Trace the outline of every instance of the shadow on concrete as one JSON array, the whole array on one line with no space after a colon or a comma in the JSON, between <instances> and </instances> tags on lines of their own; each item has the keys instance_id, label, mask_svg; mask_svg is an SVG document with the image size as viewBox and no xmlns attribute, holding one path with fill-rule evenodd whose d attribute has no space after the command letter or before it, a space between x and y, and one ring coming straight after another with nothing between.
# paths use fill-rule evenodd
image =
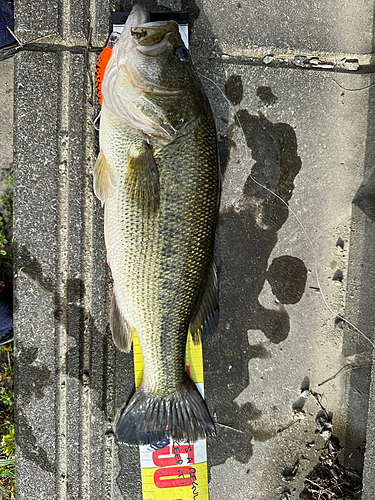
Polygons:
<instances>
[{"instance_id":1,"label":"shadow on concrete","mask_svg":"<svg viewBox=\"0 0 375 500\"><path fill-rule=\"evenodd\" d=\"M346 312L348 319L354 323L373 343L373 323L372 312L374 308L375 296L375 262L373 249L375 244L375 112L374 108L375 98L375 86L368 89L369 100L367 120L367 133L363 180L357 191L352 203L352 218L347 291L346 301L347 305ZM372 349L371 343L365 339L352 329L345 325L343 353L346 357L356 355L357 365L366 365L351 371L348 377L349 392L344 457L344 465L353 468L361 473L363 466L371 375ZM375 80L371 76L371 83L375 84Z\"/></svg>"},{"instance_id":2,"label":"shadow on concrete","mask_svg":"<svg viewBox=\"0 0 375 500\"><path fill-rule=\"evenodd\" d=\"M375 243L375 88L375 80L372 74L370 82L371 86L368 90L368 100L367 131L363 179L352 202L352 236L350 244L347 293L346 301L347 305L347 315L349 319L353 318L357 327L374 341L372 312L374 308L375 296L375 262L373 250ZM345 331L343 350L343 355L348 356L357 355L358 364L368 365L358 369L352 370L348 378L349 389L347 421L344 456L344 465L351 467L361 473L363 469L371 375L371 367L373 350L371 344L357 333L344 325ZM372 54L375 50L375 18L374 16Z\"/></svg>"},{"instance_id":3,"label":"shadow on concrete","mask_svg":"<svg viewBox=\"0 0 375 500\"><path fill-rule=\"evenodd\" d=\"M234 401L249 384L248 362L254 358L270 358L271 354L261 343L252 345L248 341L248 330L261 330L267 339L276 344L285 340L289 332L289 317L283 305L297 303L303 295L308 271L300 259L290 256L279 256L268 268L268 260L277 241L277 233L288 218L288 210L284 203L268 191L256 184L253 179L274 192L286 202L290 200L294 187L294 180L301 168L301 161L298 155L296 135L292 127L285 123L272 123L262 114L252 116L246 108L237 112L238 119L245 134L247 145L255 162L243 187L242 199L235 205L221 211L219 219L220 264L219 269L220 297L220 321L217 333L204 344L205 374L205 387L207 402L212 414L217 418L217 438L208 441L209 466L220 464L230 457L246 464L252 455L252 440L265 441L274 436L277 432L255 429L251 421L260 419L262 414L254 403L247 403L240 408ZM228 98L235 104L240 104L242 88L241 78L237 75L230 75L225 85ZM274 309L267 309L260 304L258 298L264 286L267 278L278 301ZM267 105L276 103L277 97L270 88L258 87L257 97ZM234 144L232 136L234 129L229 126L227 143L228 157ZM223 166L224 176L228 158L224 157Z\"/></svg>"}]
</instances>

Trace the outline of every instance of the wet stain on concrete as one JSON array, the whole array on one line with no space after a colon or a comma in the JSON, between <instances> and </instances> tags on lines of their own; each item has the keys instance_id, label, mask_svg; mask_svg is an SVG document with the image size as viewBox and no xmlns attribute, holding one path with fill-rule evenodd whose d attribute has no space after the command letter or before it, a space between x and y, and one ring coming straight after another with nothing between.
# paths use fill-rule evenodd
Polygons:
<instances>
[{"instance_id":1,"label":"wet stain on concrete","mask_svg":"<svg viewBox=\"0 0 375 500\"><path fill-rule=\"evenodd\" d=\"M242 80L240 75L231 75L228 79L225 84L225 93L229 100L233 105L238 105L242 101L243 95L243 89Z\"/></svg>"},{"instance_id":2,"label":"wet stain on concrete","mask_svg":"<svg viewBox=\"0 0 375 500\"><path fill-rule=\"evenodd\" d=\"M241 463L247 463L252 453L252 447L251 440L253 436L251 422L260 419L262 415L261 411L252 403L247 403L241 407L235 403L231 403L223 400L219 413L213 412L212 414L216 423L216 428L217 436L207 441L208 448L209 464L211 466L224 462L228 458L233 457ZM220 448L220 455L215 454ZM234 404L236 411L232 412ZM249 440L249 432L251 433Z\"/></svg>"},{"instance_id":3,"label":"wet stain on concrete","mask_svg":"<svg viewBox=\"0 0 375 500\"><path fill-rule=\"evenodd\" d=\"M259 426L252 424L253 425L249 425L249 428L254 440L260 442L265 442L275 437L277 433L277 432L274 428L273 430L265 428L260 424Z\"/></svg>"},{"instance_id":4,"label":"wet stain on concrete","mask_svg":"<svg viewBox=\"0 0 375 500\"><path fill-rule=\"evenodd\" d=\"M70 304L81 301L85 292L85 287L82 280L75 278L69 278L65 287L66 289L62 295L58 294L56 291L56 281L48 277L44 276L42 266L29 250L24 246L19 247L15 245L17 258L16 260L17 266L16 273L20 270L36 282L41 289L51 294L55 305L54 315L58 323L63 323L62 319L64 311L64 306L66 309L66 301Z\"/></svg>"},{"instance_id":5,"label":"wet stain on concrete","mask_svg":"<svg viewBox=\"0 0 375 500\"><path fill-rule=\"evenodd\" d=\"M255 162L244 185L242 196L238 203L221 211L218 226L220 253L219 277L220 291L220 322L216 333L204 343L204 356L205 390L209 409L212 415L216 414L217 421L235 429L217 426L218 438L208 440L209 466L221 464L230 456L244 463L252 456L252 439L264 441L276 436L277 429L263 428L261 414L253 423L249 417L254 407L249 403L241 408L234 401L249 384L249 360L258 357L266 359L272 356L261 343L249 345L248 334L251 342L251 330L261 330L269 341L276 344L286 339L289 333L289 315L282 304L296 303L302 297L305 287L307 271L302 261L292 256L283 256L276 258L268 270L268 260L277 242L277 233L288 218L288 208L271 193L256 184L253 179L274 192L286 202L290 200L294 187L294 180L301 168L301 161L298 155L296 135L292 127L285 123L273 123L262 114L252 115L244 108L237 113L238 119L237 126L241 123L250 151ZM258 299L267 278L270 282L279 303L269 310L260 304ZM271 102L273 94L271 89L262 91L261 96ZM231 370L222 369L231 365Z\"/></svg>"},{"instance_id":6,"label":"wet stain on concrete","mask_svg":"<svg viewBox=\"0 0 375 500\"><path fill-rule=\"evenodd\" d=\"M305 265L299 258L286 255L278 257L273 260L266 273L266 278L270 284L274 295L283 304L295 304L301 299L304 292L307 278L307 269Z\"/></svg>"},{"instance_id":7,"label":"wet stain on concrete","mask_svg":"<svg viewBox=\"0 0 375 500\"><path fill-rule=\"evenodd\" d=\"M278 99L273 93L270 87L264 86L259 86L257 90L256 94L260 99L266 106L271 106L276 103Z\"/></svg>"},{"instance_id":8,"label":"wet stain on concrete","mask_svg":"<svg viewBox=\"0 0 375 500\"><path fill-rule=\"evenodd\" d=\"M265 348L263 344L252 344L254 345L249 345L249 359L255 359L253 358L264 359L269 359L272 357L270 351L269 351Z\"/></svg>"},{"instance_id":9,"label":"wet stain on concrete","mask_svg":"<svg viewBox=\"0 0 375 500\"><path fill-rule=\"evenodd\" d=\"M45 450L37 445L37 441L33 433L33 429L29 425L25 417L19 411L18 416L15 422L15 437L17 444L21 450L24 457L35 464L40 468L47 472L55 472L55 465L49 460Z\"/></svg>"},{"instance_id":10,"label":"wet stain on concrete","mask_svg":"<svg viewBox=\"0 0 375 500\"><path fill-rule=\"evenodd\" d=\"M236 147L236 143L230 138L228 133L228 135L220 135L218 142L218 147L220 162L220 169L222 178L224 178L229 159L230 150L235 147Z\"/></svg>"},{"instance_id":11,"label":"wet stain on concrete","mask_svg":"<svg viewBox=\"0 0 375 500\"><path fill-rule=\"evenodd\" d=\"M221 293L224 297L221 316L233 331L233 325L241 318L243 331L250 329L261 329L272 342L277 343L285 339L289 331L289 318L284 308L267 310L259 304L258 297L268 276L283 302L298 301L304 290L306 268L300 260L286 255L267 272L268 259L277 241L277 232L288 218L288 209L281 201L255 183L251 176L287 201L291 198L294 186L293 182L301 167L294 130L289 125L280 123L274 124L262 115L258 116L250 115L245 109L238 113L248 144L256 161L243 189L243 195L237 207L226 208L220 215L219 227L222 267L220 276L222 287ZM274 276L274 271L278 266L283 272L283 276ZM298 269L298 281L292 284L292 275Z\"/></svg>"},{"instance_id":12,"label":"wet stain on concrete","mask_svg":"<svg viewBox=\"0 0 375 500\"><path fill-rule=\"evenodd\" d=\"M54 281L50 278L45 277L43 273L43 269L41 265L31 252L24 246L19 246L15 243L16 262L17 266L16 273L20 270L28 275L32 279L37 282L40 287L44 290L50 293L53 293L54 285Z\"/></svg>"}]
</instances>

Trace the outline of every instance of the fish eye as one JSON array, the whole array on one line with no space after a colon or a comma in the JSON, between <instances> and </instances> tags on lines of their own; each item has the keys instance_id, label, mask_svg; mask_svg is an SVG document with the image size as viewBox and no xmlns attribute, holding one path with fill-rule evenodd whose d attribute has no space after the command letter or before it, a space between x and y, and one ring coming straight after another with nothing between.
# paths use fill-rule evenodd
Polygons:
<instances>
[{"instance_id":1,"label":"fish eye","mask_svg":"<svg viewBox=\"0 0 375 500\"><path fill-rule=\"evenodd\" d=\"M174 52L175 56L179 61L183 62L187 62L189 59L189 54L187 50L185 48L181 47L177 47Z\"/></svg>"}]
</instances>

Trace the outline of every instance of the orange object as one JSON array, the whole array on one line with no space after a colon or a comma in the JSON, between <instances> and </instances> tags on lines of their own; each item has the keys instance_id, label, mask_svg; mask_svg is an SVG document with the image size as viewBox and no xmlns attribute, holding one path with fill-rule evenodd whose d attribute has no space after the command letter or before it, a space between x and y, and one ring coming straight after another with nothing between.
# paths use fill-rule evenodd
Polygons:
<instances>
[{"instance_id":1,"label":"orange object","mask_svg":"<svg viewBox=\"0 0 375 500\"><path fill-rule=\"evenodd\" d=\"M98 58L96 66L95 75L95 84L97 96L100 105L102 105L102 95L101 88L105 70L112 53L112 48L108 47L108 46L103 49Z\"/></svg>"}]
</instances>

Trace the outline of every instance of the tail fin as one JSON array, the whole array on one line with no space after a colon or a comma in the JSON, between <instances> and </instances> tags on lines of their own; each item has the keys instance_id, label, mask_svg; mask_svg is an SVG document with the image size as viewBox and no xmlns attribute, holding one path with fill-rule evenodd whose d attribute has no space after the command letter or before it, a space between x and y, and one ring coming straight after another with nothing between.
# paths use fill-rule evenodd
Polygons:
<instances>
[{"instance_id":1,"label":"tail fin","mask_svg":"<svg viewBox=\"0 0 375 500\"><path fill-rule=\"evenodd\" d=\"M181 390L165 396L156 396L146 393L140 386L136 391L119 419L116 430L116 440L117 444L142 445L156 443L166 438L170 438L178 442L194 442L201 438L208 437L215 435L215 428L204 401L191 379L186 375L186 383Z\"/></svg>"}]
</instances>

